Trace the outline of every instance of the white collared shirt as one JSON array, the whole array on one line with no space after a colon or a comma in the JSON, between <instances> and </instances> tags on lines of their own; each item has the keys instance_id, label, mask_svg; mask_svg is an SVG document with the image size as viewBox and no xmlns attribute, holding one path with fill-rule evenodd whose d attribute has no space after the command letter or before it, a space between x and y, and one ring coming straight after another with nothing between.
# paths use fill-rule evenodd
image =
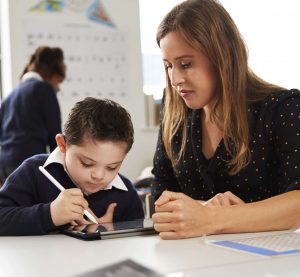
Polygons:
<instances>
[{"instance_id":1,"label":"white collared shirt","mask_svg":"<svg viewBox=\"0 0 300 277\"><path fill-rule=\"evenodd\" d=\"M22 76L21 81L23 82L29 79L33 79L41 81L43 81L43 79L40 74L34 71L30 71L26 73Z\"/></svg>"},{"instance_id":2,"label":"white collared shirt","mask_svg":"<svg viewBox=\"0 0 300 277\"><path fill-rule=\"evenodd\" d=\"M79 187L73 180L71 176L69 174L66 168L65 164L65 160L63 155L57 146L52 153L49 156L43 166L43 167L47 167L49 164L54 163L58 163L62 165L63 165L65 171L71 179L76 186ZM114 187L121 190L128 191L127 187L126 186L120 176L117 174L114 178L103 190L109 190L113 188L111 187ZM86 191L85 194L87 195Z\"/></svg>"}]
</instances>

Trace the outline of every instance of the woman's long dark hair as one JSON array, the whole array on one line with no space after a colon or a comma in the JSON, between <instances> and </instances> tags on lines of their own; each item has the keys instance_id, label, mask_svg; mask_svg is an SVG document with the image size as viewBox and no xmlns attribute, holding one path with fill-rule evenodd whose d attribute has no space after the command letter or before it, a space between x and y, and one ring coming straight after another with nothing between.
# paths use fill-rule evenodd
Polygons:
<instances>
[{"instance_id":1,"label":"woman's long dark hair","mask_svg":"<svg viewBox=\"0 0 300 277\"><path fill-rule=\"evenodd\" d=\"M222 128L225 146L231 157L228 163L230 166L230 174L236 174L249 163L250 159L249 142L250 138L247 114L247 102L260 100L270 94L284 89L266 82L254 74L248 66L248 61L247 50L242 37L231 17L218 1L210 0L187 0L176 6L166 15L158 28L157 35L157 42L160 46L160 41L171 32L178 32L187 43L208 57L215 67L219 78L219 85L220 90L218 99L213 108L211 119ZM184 152L186 145L187 131L187 107L184 102L172 86L166 71L167 83L163 120L163 140L166 151L174 167L178 164ZM179 129L182 130L182 140L181 149L177 157L172 151L172 140L176 133Z\"/></svg>"}]
</instances>

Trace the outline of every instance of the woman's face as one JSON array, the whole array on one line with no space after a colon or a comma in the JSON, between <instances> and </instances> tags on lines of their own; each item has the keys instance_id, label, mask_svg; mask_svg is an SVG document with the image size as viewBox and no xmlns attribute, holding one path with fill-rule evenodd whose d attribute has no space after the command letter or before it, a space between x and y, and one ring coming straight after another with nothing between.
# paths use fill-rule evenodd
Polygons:
<instances>
[{"instance_id":1,"label":"woman's face","mask_svg":"<svg viewBox=\"0 0 300 277\"><path fill-rule=\"evenodd\" d=\"M164 37L164 38L160 40L160 46L162 53L164 64L168 74L171 84L182 98L188 107L192 109L199 109L203 108L209 110L211 106L216 100L218 93L217 89L218 87L218 76L215 68L208 58L203 54L186 43L186 42L178 32L171 32Z\"/></svg>"}]
</instances>

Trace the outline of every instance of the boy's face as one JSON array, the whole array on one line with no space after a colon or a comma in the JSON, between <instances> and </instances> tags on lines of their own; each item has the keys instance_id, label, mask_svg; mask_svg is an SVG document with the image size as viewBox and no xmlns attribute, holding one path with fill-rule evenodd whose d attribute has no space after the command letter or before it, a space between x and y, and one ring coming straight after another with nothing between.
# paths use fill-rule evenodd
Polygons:
<instances>
[{"instance_id":1,"label":"boy's face","mask_svg":"<svg viewBox=\"0 0 300 277\"><path fill-rule=\"evenodd\" d=\"M57 135L56 140L61 151L65 156L65 163L69 174L73 181L85 192L91 194L104 189L112 180L116 175L127 153L127 145L125 142L103 141L96 141L89 139L85 139L81 145L66 145L63 136Z\"/></svg>"}]
</instances>

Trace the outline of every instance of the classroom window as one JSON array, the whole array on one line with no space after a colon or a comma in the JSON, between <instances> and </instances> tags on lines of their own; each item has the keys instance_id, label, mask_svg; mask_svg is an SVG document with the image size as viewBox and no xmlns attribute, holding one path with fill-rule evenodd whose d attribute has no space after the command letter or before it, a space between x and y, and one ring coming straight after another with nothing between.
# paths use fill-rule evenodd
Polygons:
<instances>
[{"instance_id":1,"label":"classroom window","mask_svg":"<svg viewBox=\"0 0 300 277\"><path fill-rule=\"evenodd\" d=\"M182 2L181 0L139 0L140 14L141 45L143 61L143 79L144 83L143 90L146 99L147 121L148 128L159 125L159 113L160 103L165 85L165 74L161 56L160 50L156 43L156 31L160 22L166 13L176 4Z\"/></svg>"}]
</instances>

